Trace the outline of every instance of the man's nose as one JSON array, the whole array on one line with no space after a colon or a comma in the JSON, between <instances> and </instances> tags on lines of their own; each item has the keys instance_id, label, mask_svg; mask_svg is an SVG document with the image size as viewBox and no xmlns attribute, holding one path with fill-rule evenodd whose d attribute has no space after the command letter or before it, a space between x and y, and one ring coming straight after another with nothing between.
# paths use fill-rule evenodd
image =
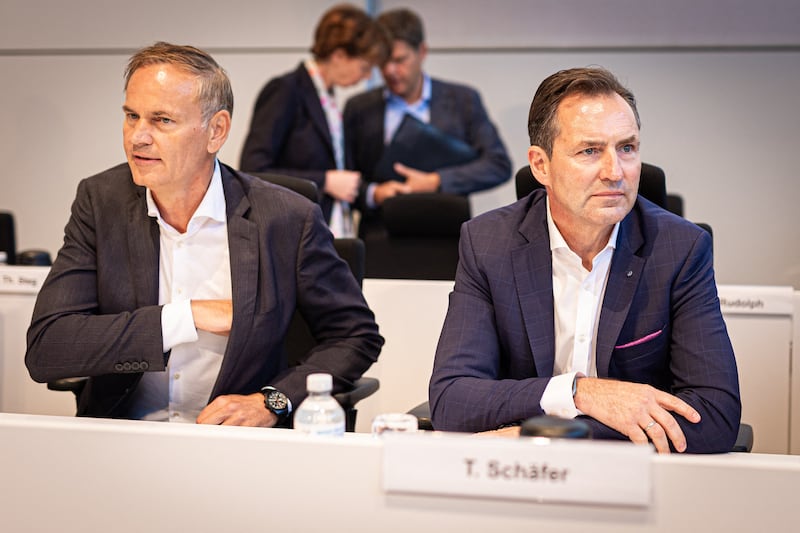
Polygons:
<instances>
[{"instance_id":1,"label":"man's nose","mask_svg":"<svg viewBox=\"0 0 800 533\"><path fill-rule=\"evenodd\" d=\"M146 120L139 119L129 125L130 131L129 140L135 145L146 145L151 143L152 141L151 127Z\"/></svg>"},{"instance_id":2,"label":"man's nose","mask_svg":"<svg viewBox=\"0 0 800 533\"><path fill-rule=\"evenodd\" d=\"M618 181L622 179L623 175L621 163L619 156L615 150L605 150L603 157L603 174L601 178L612 181Z\"/></svg>"}]
</instances>

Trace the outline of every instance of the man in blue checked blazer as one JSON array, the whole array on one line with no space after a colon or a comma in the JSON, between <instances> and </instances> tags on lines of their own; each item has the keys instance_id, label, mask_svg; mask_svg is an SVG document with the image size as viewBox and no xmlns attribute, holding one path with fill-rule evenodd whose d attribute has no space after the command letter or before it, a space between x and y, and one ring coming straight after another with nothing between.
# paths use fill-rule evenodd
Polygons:
<instances>
[{"instance_id":1,"label":"man in blue checked blazer","mask_svg":"<svg viewBox=\"0 0 800 533\"><path fill-rule=\"evenodd\" d=\"M540 414L583 418L590 426L595 438L651 443L660 452L729 452L738 432L741 410L736 362L719 306L712 263L711 238L707 232L637 196L640 167L639 117L633 95L602 67L563 70L547 78L536 92L529 115L529 162L535 178L546 187L513 204L479 216L462 226L459 264L449 308L437 350L429 391L433 423L436 429L473 432L494 430Z\"/></svg>"}]
</instances>

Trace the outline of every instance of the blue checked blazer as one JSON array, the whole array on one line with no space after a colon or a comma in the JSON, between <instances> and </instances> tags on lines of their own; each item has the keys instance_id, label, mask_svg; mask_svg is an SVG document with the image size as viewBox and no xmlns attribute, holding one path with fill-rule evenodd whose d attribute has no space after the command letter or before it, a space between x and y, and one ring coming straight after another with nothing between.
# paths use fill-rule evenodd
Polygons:
<instances>
[{"instance_id":1,"label":"blue checked blazer","mask_svg":"<svg viewBox=\"0 0 800 533\"><path fill-rule=\"evenodd\" d=\"M737 370L732 348L721 313L713 271L711 238L707 232L639 197L633 209L621 223L600 316L596 355L598 376L648 384L682 398L700 413L703 421L696 425L676 416L687 439L689 452L729 452L738 432L741 410ZM436 355L429 391L433 424L438 429L470 432L487 430L542 414L540 400L554 369L555 346L551 256L546 218L546 192L539 190L513 204L477 217L462 226L459 265ZM596 438L627 438L599 422L586 417Z\"/></svg>"}]
</instances>

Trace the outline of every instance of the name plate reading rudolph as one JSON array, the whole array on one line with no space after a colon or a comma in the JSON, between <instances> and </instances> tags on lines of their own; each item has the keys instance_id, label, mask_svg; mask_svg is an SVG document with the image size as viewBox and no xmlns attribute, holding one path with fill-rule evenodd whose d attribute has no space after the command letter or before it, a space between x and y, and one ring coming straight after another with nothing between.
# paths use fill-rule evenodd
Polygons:
<instances>
[{"instance_id":1,"label":"name plate reading rudolph","mask_svg":"<svg viewBox=\"0 0 800 533\"><path fill-rule=\"evenodd\" d=\"M384 437L383 484L387 492L415 493L583 504L600 504L642 507L650 504L652 491L651 462L654 453L650 447L616 442L532 438L510 439L451 434L389 434Z\"/></svg>"},{"instance_id":2,"label":"name plate reading rudolph","mask_svg":"<svg viewBox=\"0 0 800 533\"><path fill-rule=\"evenodd\" d=\"M792 315L794 311L794 289L790 286L755 286L733 285L718 286L718 291L721 310L724 314L747 314L770 315Z\"/></svg>"}]
</instances>

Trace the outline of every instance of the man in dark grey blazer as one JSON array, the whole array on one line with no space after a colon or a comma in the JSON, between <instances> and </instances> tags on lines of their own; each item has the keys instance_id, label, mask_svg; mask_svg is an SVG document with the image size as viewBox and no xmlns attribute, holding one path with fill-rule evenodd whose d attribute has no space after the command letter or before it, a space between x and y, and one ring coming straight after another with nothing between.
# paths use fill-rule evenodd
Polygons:
<instances>
[{"instance_id":1,"label":"man in dark grey blazer","mask_svg":"<svg viewBox=\"0 0 800 533\"><path fill-rule=\"evenodd\" d=\"M473 219L462 227L459 265L450 305L437 350L430 386L431 418L436 429L477 432L512 426L529 417L545 414L586 419L596 438L627 439L637 443L651 442L659 452L729 452L737 435L741 411L736 363L719 306L712 263L711 240L707 232L637 196L640 162L639 118L634 97L605 69L589 68L561 71L547 78L536 92L529 116L529 162L535 178L546 187L511 205Z\"/></svg>"},{"instance_id":2,"label":"man in dark grey blazer","mask_svg":"<svg viewBox=\"0 0 800 533\"><path fill-rule=\"evenodd\" d=\"M348 266L337 255L319 207L296 194L233 170L217 161L216 155L229 135L233 100L228 76L208 54L196 48L159 43L135 53L126 69L123 139L128 162L80 182L62 247L39 294L28 336L26 363L33 379L42 382L72 376L91 377L79 400L78 415L273 427L288 420L292 410L305 396L305 377L312 372L332 373L336 390L345 389L377 359L383 340ZM301 310L319 343L301 365L289 368L282 346L294 309Z\"/></svg>"},{"instance_id":3,"label":"man in dark grey blazer","mask_svg":"<svg viewBox=\"0 0 800 533\"><path fill-rule=\"evenodd\" d=\"M420 192L440 192L464 195L497 186L510 178L511 164L505 148L481 101L479 93L470 87L429 78L421 68L427 53L422 21L415 13L405 8L383 12L377 22L386 29L393 43L390 60L381 68L386 87L377 88L350 98L344 112L345 143L349 168L361 172L363 181L358 202L362 211L361 236L382 228L379 208L385 199L400 194ZM477 152L478 157L469 163L425 172L396 163L394 169L405 181L392 180L390 176L376 175L376 168L383 152L405 114L410 114L454 138L467 143Z\"/></svg>"}]
</instances>

